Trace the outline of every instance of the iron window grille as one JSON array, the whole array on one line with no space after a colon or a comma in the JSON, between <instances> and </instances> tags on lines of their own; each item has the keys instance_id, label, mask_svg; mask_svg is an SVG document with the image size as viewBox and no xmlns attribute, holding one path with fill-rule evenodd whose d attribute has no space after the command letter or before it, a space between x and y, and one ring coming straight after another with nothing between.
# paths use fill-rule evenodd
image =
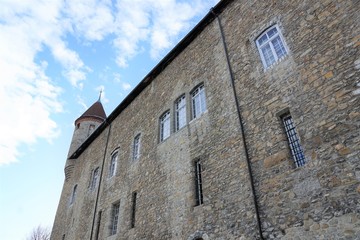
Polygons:
<instances>
[{"instance_id":1,"label":"iron window grille","mask_svg":"<svg viewBox=\"0 0 360 240\"><path fill-rule=\"evenodd\" d=\"M176 114L175 121L175 130L177 131L184 127L186 124L186 99L184 94L183 96L182 96L176 100L175 105L175 116Z\"/></svg>"},{"instance_id":2,"label":"iron window grille","mask_svg":"<svg viewBox=\"0 0 360 240\"><path fill-rule=\"evenodd\" d=\"M115 204L113 204L112 209L111 223L110 228L110 235L113 235L117 233L117 228L118 224L119 214L120 203L119 202Z\"/></svg>"},{"instance_id":3,"label":"iron window grille","mask_svg":"<svg viewBox=\"0 0 360 240\"><path fill-rule=\"evenodd\" d=\"M193 90L191 94L192 98L192 118L194 119L198 117L203 113L206 111L205 91L204 84L202 84L197 87L197 88Z\"/></svg>"},{"instance_id":4,"label":"iron window grille","mask_svg":"<svg viewBox=\"0 0 360 240\"><path fill-rule=\"evenodd\" d=\"M160 118L160 140L161 142L168 138L170 135L170 111L166 111Z\"/></svg>"},{"instance_id":5,"label":"iron window grille","mask_svg":"<svg viewBox=\"0 0 360 240\"><path fill-rule=\"evenodd\" d=\"M203 204L203 199L202 182L202 168L200 160L196 160L198 161L195 161L195 184L196 202L196 206Z\"/></svg>"},{"instance_id":6,"label":"iron window grille","mask_svg":"<svg viewBox=\"0 0 360 240\"><path fill-rule=\"evenodd\" d=\"M300 143L300 140L298 136L296 131L294 122L290 114L287 114L282 117L282 120L285 130L292 157L295 163L296 167L300 167L304 165L305 165L306 161L304 153L302 147Z\"/></svg>"},{"instance_id":7,"label":"iron window grille","mask_svg":"<svg viewBox=\"0 0 360 240\"><path fill-rule=\"evenodd\" d=\"M132 195L132 205L131 220L131 228L134 228L135 226L135 220L136 210L136 206L137 192L133 192Z\"/></svg>"},{"instance_id":8,"label":"iron window grille","mask_svg":"<svg viewBox=\"0 0 360 240\"><path fill-rule=\"evenodd\" d=\"M274 26L273 26L268 29L257 38L256 43L257 46L260 53L261 59L265 68L266 69L278 61L283 57L287 55L287 52L284 40L279 29L277 25L276 25Z\"/></svg>"}]
</instances>

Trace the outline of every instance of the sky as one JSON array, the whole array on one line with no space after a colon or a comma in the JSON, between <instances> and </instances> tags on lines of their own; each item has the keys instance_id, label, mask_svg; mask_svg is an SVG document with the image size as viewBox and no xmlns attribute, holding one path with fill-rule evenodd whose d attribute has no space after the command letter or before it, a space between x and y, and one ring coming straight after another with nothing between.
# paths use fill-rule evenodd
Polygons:
<instances>
[{"instance_id":1,"label":"sky","mask_svg":"<svg viewBox=\"0 0 360 240\"><path fill-rule=\"evenodd\" d=\"M45 0L0 0L0 224L1 240L24 240L36 226L52 227L64 180L64 167L74 127L74 120L98 99L100 90L102 90L101 100L108 115L146 75L209 11L220 0Z\"/></svg>"}]
</instances>

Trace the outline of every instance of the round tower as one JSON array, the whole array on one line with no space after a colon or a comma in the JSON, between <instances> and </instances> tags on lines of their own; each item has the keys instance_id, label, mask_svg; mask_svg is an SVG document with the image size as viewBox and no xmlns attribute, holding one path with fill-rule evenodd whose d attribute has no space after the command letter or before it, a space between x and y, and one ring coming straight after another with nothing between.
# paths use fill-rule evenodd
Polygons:
<instances>
[{"instance_id":1,"label":"round tower","mask_svg":"<svg viewBox=\"0 0 360 240\"><path fill-rule=\"evenodd\" d=\"M81 146L81 145L96 129L99 125L105 121L106 115L102 104L100 101L101 93L99 99L78 118L74 121L75 127L68 154L68 157L65 168L65 178L67 179L70 177L74 163L73 162L74 160L68 158Z\"/></svg>"}]
</instances>

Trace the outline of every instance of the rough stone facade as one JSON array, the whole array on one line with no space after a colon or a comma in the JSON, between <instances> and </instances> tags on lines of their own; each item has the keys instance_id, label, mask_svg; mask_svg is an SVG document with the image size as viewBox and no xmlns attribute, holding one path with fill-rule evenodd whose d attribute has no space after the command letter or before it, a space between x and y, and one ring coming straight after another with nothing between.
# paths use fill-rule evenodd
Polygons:
<instances>
[{"instance_id":1,"label":"rough stone facade","mask_svg":"<svg viewBox=\"0 0 360 240\"><path fill-rule=\"evenodd\" d=\"M73 165L71 174L65 181L52 233L51 239L223 239L360 239L360 10L360 1L309 1L255 1L235 0L220 2L184 40L152 72L157 73L145 78L67 162ZM265 70L256 44L256 38L275 23L279 27L288 51L287 55ZM301 167L295 167L280 116L285 112L291 112L307 163ZM191 91L202 83L204 84L207 109L200 117L192 119ZM184 94L186 98L187 125L175 132L175 101ZM202 175L203 204L196 206L194 161L201 161ZM171 123L171 136L161 143L159 135L160 116L170 109ZM120 203L118 223L116 233L111 235L112 207L116 203ZM115 176L109 177L111 157L114 151L119 151ZM133 140L140 133L140 158L133 160ZM100 169L99 181L95 188L91 188L92 173L96 168ZM133 192L137 192L134 225L132 228ZM77 188L76 199L70 204L75 184ZM250 161L250 173L246 160Z\"/></svg>"}]
</instances>

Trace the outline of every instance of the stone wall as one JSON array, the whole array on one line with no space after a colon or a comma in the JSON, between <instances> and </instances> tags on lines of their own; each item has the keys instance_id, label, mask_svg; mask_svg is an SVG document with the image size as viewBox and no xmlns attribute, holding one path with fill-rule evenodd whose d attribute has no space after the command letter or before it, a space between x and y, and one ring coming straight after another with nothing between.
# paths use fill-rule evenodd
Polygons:
<instances>
[{"instance_id":1,"label":"stone wall","mask_svg":"<svg viewBox=\"0 0 360 240\"><path fill-rule=\"evenodd\" d=\"M360 235L359 217L360 143L359 129L360 121L359 83L360 55L360 28L359 3L355 1L285 1L239 1L231 1L220 17L223 28L242 118L244 123L245 138L252 167L263 235L265 239L354 239ZM52 234L52 239L79 239L94 239L98 232L99 239L194 239L199 236L205 239L259 239L255 210L235 100L218 23L214 20L135 98L85 150L74 162L74 167L71 177L65 182ZM274 24L279 26L289 51L287 56L269 69L264 70L255 42L257 36ZM286 137L279 117L285 110L289 110L295 122L307 162L303 167L295 168L290 153ZM207 111L196 119L191 119L191 91L201 83L205 85ZM184 93L187 98L187 125L175 133L174 126L174 101ZM202 177L204 201L203 205L195 206L195 183L194 161L200 159L203 167ZM171 136L162 143L159 139L159 118L167 110L171 110ZM111 211L113 203L120 202L119 220L117 234L110 236ZM92 171L99 166L102 176L100 184L94 191L89 188ZM132 160L132 148L134 137L141 133L141 151L139 160ZM109 178L109 170L111 155L115 149L119 151L116 176ZM132 194L137 191L135 228L131 228ZM70 205L69 201L75 184L79 185L76 201Z\"/></svg>"}]
</instances>

